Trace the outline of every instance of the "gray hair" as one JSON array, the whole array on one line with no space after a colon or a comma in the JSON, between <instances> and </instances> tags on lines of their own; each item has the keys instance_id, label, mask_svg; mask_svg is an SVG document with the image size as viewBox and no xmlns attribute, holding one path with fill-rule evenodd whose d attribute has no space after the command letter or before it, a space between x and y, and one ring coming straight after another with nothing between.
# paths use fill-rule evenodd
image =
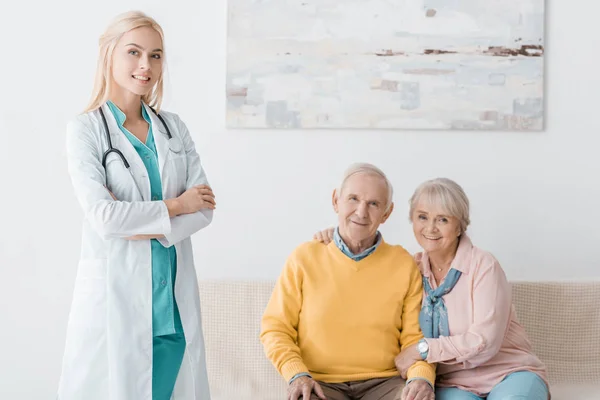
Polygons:
<instances>
[{"instance_id":1,"label":"gray hair","mask_svg":"<svg viewBox=\"0 0 600 400\"><path fill-rule=\"evenodd\" d=\"M393 195L393 188L391 183L384 172L380 169L372 164L366 163L354 163L345 171L343 180L339 188L339 193L341 193L348 179L354 175L361 173L382 178L385 184L387 189L386 212L390 209L392 203Z\"/></svg>"},{"instance_id":2,"label":"gray hair","mask_svg":"<svg viewBox=\"0 0 600 400\"><path fill-rule=\"evenodd\" d=\"M441 207L443 211L449 215L458 219L461 227L461 234L465 232L470 223L469 210L470 207L468 198L462 187L455 182L447 178L436 178L425 182L419 185L410 199L410 204L409 219L412 220L413 214L419 201L424 201L428 204Z\"/></svg>"}]
</instances>

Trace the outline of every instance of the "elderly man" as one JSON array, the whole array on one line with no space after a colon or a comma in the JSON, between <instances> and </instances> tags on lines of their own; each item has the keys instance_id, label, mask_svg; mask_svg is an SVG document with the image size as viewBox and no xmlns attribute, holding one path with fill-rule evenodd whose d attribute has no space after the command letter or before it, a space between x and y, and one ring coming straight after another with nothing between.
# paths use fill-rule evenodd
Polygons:
<instances>
[{"instance_id":1,"label":"elderly man","mask_svg":"<svg viewBox=\"0 0 600 400\"><path fill-rule=\"evenodd\" d=\"M433 400L434 366L419 360L408 369L406 385L395 366L395 357L404 349L418 342L422 337L418 320L422 297L422 283L419 271L411 255L401 247L387 244L378 231L379 226L387 220L393 209L391 184L383 172L371 164L355 164L348 169L339 189L333 192L333 206L338 216L339 225L335 232L335 239L327 247L315 241L300 245L290 256L277 282L262 319L261 339L267 356L289 385L288 400L315 400L319 399L338 400Z\"/></svg>"}]
</instances>

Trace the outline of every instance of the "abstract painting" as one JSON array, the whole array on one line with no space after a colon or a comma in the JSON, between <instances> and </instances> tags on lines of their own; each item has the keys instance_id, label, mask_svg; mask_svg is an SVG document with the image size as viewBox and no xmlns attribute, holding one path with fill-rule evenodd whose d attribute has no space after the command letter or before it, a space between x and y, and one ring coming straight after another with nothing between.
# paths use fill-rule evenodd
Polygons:
<instances>
[{"instance_id":1,"label":"abstract painting","mask_svg":"<svg viewBox=\"0 0 600 400\"><path fill-rule=\"evenodd\" d=\"M227 80L226 86L228 128L325 128L504 130L528 131L544 129L544 0L228 0Z\"/></svg>"}]
</instances>

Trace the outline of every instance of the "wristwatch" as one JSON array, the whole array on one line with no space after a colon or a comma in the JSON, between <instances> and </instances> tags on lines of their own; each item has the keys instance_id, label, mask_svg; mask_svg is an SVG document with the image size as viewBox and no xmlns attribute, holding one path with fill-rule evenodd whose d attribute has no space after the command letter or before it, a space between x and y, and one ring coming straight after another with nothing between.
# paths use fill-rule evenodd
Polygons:
<instances>
[{"instance_id":1,"label":"wristwatch","mask_svg":"<svg viewBox=\"0 0 600 400\"><path fill-rule=\"evenodd\" d=\"M425 339L421 339L418 343L417 345L417 349L420 354L421 358L424 360L426 360L429 350L429 346L426 340Z\"/></svg>"}]
</instances>

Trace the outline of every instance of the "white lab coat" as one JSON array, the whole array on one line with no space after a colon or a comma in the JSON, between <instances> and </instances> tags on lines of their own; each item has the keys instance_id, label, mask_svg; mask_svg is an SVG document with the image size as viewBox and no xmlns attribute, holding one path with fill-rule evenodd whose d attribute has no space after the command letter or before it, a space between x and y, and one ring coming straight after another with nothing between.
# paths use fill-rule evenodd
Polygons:
<instances>
[{"instance_id":1,"label":"white lab coat","mask_svg":"<svg viewBox=\"0 0 600 400\"><path fill-rule=\"evenodd\" d=\"M68 124L67 133L68 169L77 198L84 212L82 246L68 326L62 372L58 392L58 400L152 400L152 361L153 357L151 248L149 240L135 241L123 239L136 234L163 234L162 244L176 247L178 272L175 287L175 297L179 308L187 345L172 400L210 400L205 358L198 288L190 236L210 223L212 219L212 210L206 210L170 218L164 202L150 200L150 185L146 168L134 148L121 131L108 107L104 104L103 109L110 131L113 147L121 151L131 166L129 172L115 153L108 156L106 172L101 163L102 156L108 145L101 117L98 110L79 116ZM208 183L188 129L176 114L160 111L173 136L179 139L184 148L178 154L170 150L166 130L153 112L145 105L151 119L161 175L163 199L175 198L192 186ZM105 185L114 193L119 201L113 201Z\"/></svg>"}]
</instances>

